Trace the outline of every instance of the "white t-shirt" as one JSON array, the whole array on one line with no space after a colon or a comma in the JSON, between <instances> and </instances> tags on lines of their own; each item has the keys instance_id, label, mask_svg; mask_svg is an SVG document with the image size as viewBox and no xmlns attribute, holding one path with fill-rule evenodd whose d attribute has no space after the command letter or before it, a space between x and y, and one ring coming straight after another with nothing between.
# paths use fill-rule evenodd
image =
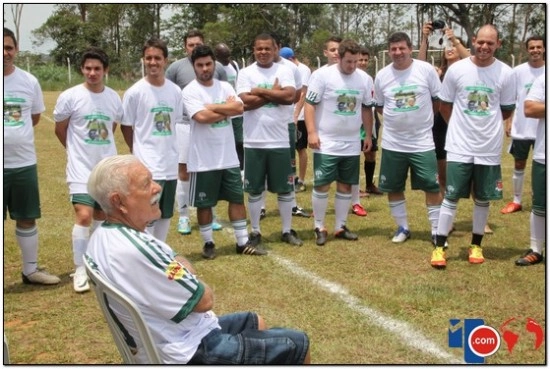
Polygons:
<instances>
[{"instance_id":1,"label":"white t-shirt","mask_svg":"<svg viewBox=\"0 0 550 369\"><path fill-rule=\"evenodd\" d=\"M441 83L436 71L430 63L414 59L412 63L406 70L398 70L393 67L393 63L380 70L376 76L374 84L374 99L378 107L383 107L383 121L384 127L382 136L381 147L388 150L400 152L424 152L435 149L432 130L433 124L433 99L437 97L441 87Z\"/></svg>"},{"instance_id":2,"label":"white t-shirt","mask_svg":"<svg viewBox=\"0 0 550 369\"><path fill-rule=\"evenodd\" d=\"M488 67L477 67L469 58L465 58L452 64L446 73L439 96L442 101L454 104L448 126L445 149L450 153L475 157L498 157L500 162L504 134L503 129L503 121L501 109L510 110L514 108L516 97L515 81L512 69L501 61L496 60Z\"/></svg>"},{"instance_id":3,"label":"white t-shirt","mask_svg":"<svg viewBox=\"0 0 550 369\"><path fill-rule=\"evenodd\" d=\"M204 105L207 104L225 103L228 97L235 96L239 102L242 102L228 82L224 82L214 79L212 86L208 87L201 84L195 80L188 84L182 91L183 100L185 107L191 118L191 128L188 160L187 165L189 172L200 172L230 168L239 167L239 162L235 147L235 142L233 130L230 119L226 119L222 121L212 124L206 124L198 122L192 118L196 113L205 110Z\"/></svg>"},{"instance_id":4,"label":"white t-shirt","mask_svg":"<svg viewBox=\"0 0 550 369\"><path fill-rule=\"evenodd\" d=\"M545 118L540 118L542 119L538 119L536 136L533 156L533 160L545 165L545 133L546 127ZM535 79L525 99L526 100L541 102L545 102L545 75L543 74Z\"/></svg>"},{"instance_id":5,"label":"white t-shirt","mask_svg":"<svg viewBox=\"0 0 550 369\"><path fill-rule=\"evenodd\" d=\"M272 103L268 103L257 109L249 110L244 112L243 117L244 148L289 148L288 123L292 121L284 120L282 118L288 106ZM281 88L290 87L295 88L295 83L292 71L287 67L279 63L275 63L269 68L263 68L254 63L240 71L237 80L237 94L248 93L255 87L268 88L272 88L277 78Z\"/></svg>"},{"instance_id":6,"label":"white t-shirt","mask_svg":"<svg viewBox=\"0 0 550 369\"><path fill-rule=\"evenodd\" d=\"M306 65L302 63L298 63L297 67L300 72L302 82L302 86L308 86L308 82L312 73L310 68ZM303 105L298 116L298 120L304 120L304 110Z\"/></svg>"},{"instance_id":7,"label":"white t-shirt","mask_svg":"<svg viewBox=\"0 0 550 369\"><path fill-rule=\"evenodd\" d=\"M123 96L123 105L124 113L121 125L133 126L133 153L151 172L154 180L172 180L177 179L178 171L178 150L174 124L181 124L183 109L181 90L177 85L167 79L161 87L153 86L143 78L128 89Z\"/></svg>"},{"instance_id":8,"label":"white t-shirt","mask_svg":"<svg viewBox=\"0 0 550 369\"><path fill-rule=\"evenodd\" d=\"M535 140L536 135L538 119L530 118L525 117L523 103L528 92L534 80L539 76L545 74L545 66L534 68L529 65L529 63L524 63L514 68L513 71L515 76L517 97L516 106L512 123L511 135L513 139L524 140Z\"/></svg>"},{"instance_id":9,"label":"white t-shirt","mask_svg":"<svg viewBox=\"0 0 550 369\"><path fill-rule=\"evenodd\" d=\"M70 194L87 193L87 184L90 173L96 164L104 158L118 154L112 129L114 122L120 122L123 113L121 100L118 94L107 86L101 93L90 92L82 83L61 93L54 108L54 121L59 122L69 119L66 144L67 158L66 174Z\"/></svg>"},{"instance_id":10,"label":"white t-shirt","mask_svg":"<svg viewBox=\"0 0 550 369\"><path fill-rule=\"evenodd\" d=\"M293 74L295 84L295 88L298 94L302 87L302 83L301 76L300 72L295 64L286 58L280 57L279 64L286 66L291 69ZM288 124L293 123L294 121L294 109L295 105L294 103L290 105L282 105L281 108L285 110L284 114L281 118Z\"/></svg>"},{"instance_id":11,"label":"white t-shirt","mask_svg":"<svg viewBox=\"0 0 550 369\"><path fill-rule=\"evenodd\" d=\"M372 96L373 82L372 78L362 70L356 69L352 74L348 75L340 72L337 64L315 70L308 81L308 88L306 98L307 103L315 106L315 126L321 143L320 148L312 151L325 154L342 156L359 155L361 151L359 131L362 124L362 106L372 107L373 103Z\"/></svg>"},{"instance_id":12,"label":"white t-shirt","mask_svg":"<svg viewBox=\"0 0 550 369\"><path fill-rule=\"evenodd\" d=\"M106 222L92 233L90 238L86 254L97 266L102 275L131 299L137 305L145 320L164 364L185 364L193 357L201 340L213 329L220 328L217 317L212 311L201 313L192 312L204 293L204 287L193 274L189 272L185 266L174 259L176 254L168 245L146 232L140 232L122 225L110 224ZM110 300L109 304L119 319L135 339L138 347L138 360L146 363L142 344L137 338L137 332L130 319L116 303Z\"/></svg>"},{"instance_id":13,"label":"white t-shirt","mask_svg":"<svg viewBox=\"0 0 550 369\"><path fill-rule=\"evenodd\" d=\"M4 76L4 108L3 112L4 118L4 168L20 168L33 165L37 163L34 141L34 130L31 115L44 113L45 107L42 92L38 80L32 75L16 66L14 72L7 76Z\"/></svg>"}]
</instances>

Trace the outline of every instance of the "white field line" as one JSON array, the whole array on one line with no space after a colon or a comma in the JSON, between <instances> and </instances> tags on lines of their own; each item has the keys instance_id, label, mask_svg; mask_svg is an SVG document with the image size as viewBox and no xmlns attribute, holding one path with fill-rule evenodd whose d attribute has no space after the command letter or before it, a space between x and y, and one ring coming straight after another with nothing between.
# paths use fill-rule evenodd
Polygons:
<instances>
[{"instance_id":1,"label":"white field line","mask_svg":"<svg viewBox=\"0 0 550 369\"><path fill-rule=\"evenodd\" d=\"M49 116L43 113L41 114L41 118L45 118L49 121L53 123L55 123L55 121Z\"/></svg>"},{"instance_id":2,"label":"white field line","mask_svg":"<svg viewBox=\"0 0 550 369\"><path fill-rule=\"evenodd\" d=\"M349 294L343 286L326 280L304 269L298 265L284 258L274 255L270 253L272 258L291 272L302 278L306 279L327 292L334 295L347 304L348 307L366 317L368 321L381 328L397 336L404 344L424 353L431 355L444 361L449 364L464 364L464 361L447 352L405 322L394 319L366 306L362 305L359 299Z\"/></svg>"}]
</instances>

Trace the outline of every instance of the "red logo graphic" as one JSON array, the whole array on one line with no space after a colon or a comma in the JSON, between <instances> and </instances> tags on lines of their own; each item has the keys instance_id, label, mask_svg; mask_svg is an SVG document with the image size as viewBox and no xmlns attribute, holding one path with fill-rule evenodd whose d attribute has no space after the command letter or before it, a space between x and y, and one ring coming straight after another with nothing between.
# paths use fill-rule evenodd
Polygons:
<instances>
[{"instance_id":1,"label":"red logo graphic","mask_svg":"<svg viewBox=\"0 0 550 369\"><path fill-rule=\"evenodd\" d=\"M520 335L507 328L512 322L516 321L516 317L512 317L506 321L501 325L500 330L503 339L506 343L509 353L513 353L512 352L519 339ZM534 347L535 350L539 349L544 339L544 332L540 324L533 319L529 317L526 320L525 330L528 332L533 334L535 338Z\"/></svg>"},{"instance_id":2,"label":"red logo graphic","mask_svg":"<svg viewBox=\"0 0 550 369\"><path fill-rule=\"evenodd\" d=\"M499 349L500 345L500 336L498 332L492 327L485 325L480 325L473 329L468 337L468 344L473 353L481 357L485 357L489 356L493 354Z\"/></svg>"}]
</instances>

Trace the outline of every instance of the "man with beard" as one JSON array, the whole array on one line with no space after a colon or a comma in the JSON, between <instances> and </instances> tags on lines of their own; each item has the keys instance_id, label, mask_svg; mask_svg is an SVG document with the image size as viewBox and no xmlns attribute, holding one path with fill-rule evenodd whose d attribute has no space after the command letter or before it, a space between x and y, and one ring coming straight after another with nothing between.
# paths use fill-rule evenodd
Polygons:
<instances>
[{"instance_id":1,"label":"man with beard","mask_svg":"<svg viewBox=\"0 0 550 369\"><path fill-rule=\"evenodd\" d=\"M214 54L210 46L200 45L194 48L191 57L196 76L195 80L191 82L182 90L183 102L191 120L190 143L188 162L188 169L190 176L190 205L195 206L201 235L204 242L202 256L208 260L216 257L212 228L212 209L220 199L228 201L228 215L233 227L237 243L236 250L238 254L253 255L264 255L266 252L249 244L243 190L238 157L234 144L234 136L230 117L243 113L243 104L230 84L213 78L215 62Z\"/></svg>"}]
</instances>

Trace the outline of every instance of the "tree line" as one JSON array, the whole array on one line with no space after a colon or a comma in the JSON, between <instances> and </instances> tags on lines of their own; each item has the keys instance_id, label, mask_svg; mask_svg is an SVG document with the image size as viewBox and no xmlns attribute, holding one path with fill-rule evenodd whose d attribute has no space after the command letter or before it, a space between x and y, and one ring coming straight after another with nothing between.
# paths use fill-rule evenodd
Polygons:
<instances>
[{"instance_id":1,"label":"tree line","mask_svg":"<svg viewBox=\"0 0 550 369\"><path fill-rule=\"evenodd\" d=\"M513 4L452 4L367 4L242 4L238 3L224 4L137 4L125 3L97 4L79 3L56 5L53 13L46 22L33 31L35 46L51 39L57 44L50 56L54 63L64 66L68 57L76 66L81 51L90 45L102 47L112 58L111 74L123 76L139 69L139 60L143 43L151 37L159 37L167 40L171 53L170 58L181 58L183 54L183 35L190 29L200 29L205 35L207 44L226 43L232 50L232 56L237 60L249 60L251 56L251 46L255 35L265 31L277 33L284 45L292 47L302 61L308 62L315 68L319 56L324 63L322 53L324 41L333 34L353 39L369 48L372 57L387 49L386 41L391 32L404 31L410 35L416 48L419 44L423 22L440 18L456 32L470 47L472 37L482 24L496 23L504 43L497 57L509 63L511 54L515 55L517 65L526 57L523 45L527 37L534 34L545 36L546 4L535 3Z\"/></svg>"}]
</instances>

